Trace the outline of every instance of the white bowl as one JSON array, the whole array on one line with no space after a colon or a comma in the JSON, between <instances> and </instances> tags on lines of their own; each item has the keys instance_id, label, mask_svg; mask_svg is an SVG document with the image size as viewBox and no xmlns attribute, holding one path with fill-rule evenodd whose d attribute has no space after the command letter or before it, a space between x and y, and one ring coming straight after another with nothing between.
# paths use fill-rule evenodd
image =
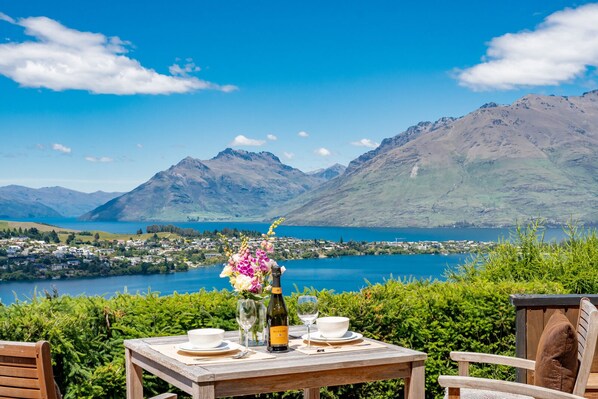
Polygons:
<instances>
[{"instance_id":1,"label":"white bowl","mask_svg":"<svg viewBox=\"0 0 598 399\"><path fill-rule=\"evenodd\" d=\"M338 338L344 336L347 331L348 331L350 319L346 317L324 317L316 319L316 323L321 336L325 338Z\"/></svg>"},{"instance_id":2,"label":"white bowl","mask_svg":"<svg viewBox=\"0 0 598 399\"><path fill-rule=\"evenodd\" d=\"M195 347L200 349L213 348L217 347L222 343L224 336L224 330L216 328L204 328L202 329L197 329L191 330L187 333L189 341Z\"/></svg>"}]
</instances>

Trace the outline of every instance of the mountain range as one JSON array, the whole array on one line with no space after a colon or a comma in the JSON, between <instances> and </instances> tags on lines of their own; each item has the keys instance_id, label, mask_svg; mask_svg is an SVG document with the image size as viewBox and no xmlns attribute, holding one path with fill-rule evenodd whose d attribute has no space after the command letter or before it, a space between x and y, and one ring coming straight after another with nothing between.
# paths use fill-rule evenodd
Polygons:
<instances>
[{"instance_id":1,"label":"mountain range","mask_svg":"<svg viewBox=\"0 0 598 399\"><path fill-rule=\"evenodd\" d=\"M188 157L166 170L158 173L149 180L132 191L112 200L96 209L82 216L83 220L160 220L165 221L188 220L261 220L264 216L264 210L279 206L287 201L311 190L326 180L327 173L323 171L313 175L309 175L280 162L279 158L268 152L255 153L227 148L214 158L204 161Z\"/></svg>"},{"instance_id":2,"label":"mountain range","mask_svg":"<svg viewBox=\"0 0 598 399\"><path fill-rule=\"evenodd\" d=\"M14 218L77 217L103 204L107 201L122 194L123 193L110 193L99 191L92 193L84 193L60 187L48 187L36 189L15 185L0 187L0 218Z\"/></svg>"},{"instance_id":3,"label":"mountain range","mask_svg":"<svg viewBox=\"0 0 598 399\"><path fill-rule=\"evenodd\" d=\"M465 225L486 226L504 226L527 221L533 218L542 218L549 224L564 224L571 220L587 223L598 222L598 90L576 97L527 95L510 105L487 104L461 118L443 118L435 122L422 122L391 138L383 141L380 146L351 162L343 175L318 187L304 198L296 198L296 204L287 204L289 211L286 215L288 223L316 225L326 224L372 226L402 226L423 227Z\"/></svg>"},{"instance_id":4,"label":"mountain range","mask_svg":"<svg viewBox=\"0 0 598 399\"><path fill-rule=\"evenodd\" d=\"M72 215L80 210L85 220L183 221L188 220L223 221L268 220L283 215L289 224L396 227L476 226L509 226L542 217L548 224L563 224L572 220L584 223L598 223L598 90L578 96L526 95L508 106L489 103L460 118L445 117L433 122L421 122L382 142L378 147L358 157L347 166L335 165L327 169L306 173L284 164L272 153L226 149L208 161L187 157L128 193L100 193L110 198L104 203L97 198L97 209L90 206L65 209L70 200L64 192L51 202L48 194L15 195L15 186L0 188L0 214L30 203L30 213ZM14 192L8 198L5 191Z\"/></svg>"}]
</instances>

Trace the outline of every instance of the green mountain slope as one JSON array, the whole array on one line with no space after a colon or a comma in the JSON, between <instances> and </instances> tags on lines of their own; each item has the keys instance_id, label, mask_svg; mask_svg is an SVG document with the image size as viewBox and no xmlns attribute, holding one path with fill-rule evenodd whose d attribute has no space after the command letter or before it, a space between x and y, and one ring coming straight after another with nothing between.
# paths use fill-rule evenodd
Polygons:
<instances>
[{"instance_id":1,"label":"green mountain slope","mask_svg":"<svg viewBox=\"0 0 598 399\"><path fill-rule=\"evenodd\" d=\"M363 155L350 164L343 175L296 199L296 208L287 203L287 223L318 225L407 226L429 227L461 224L481 226L501 226L540 217L551 223L565 223L571 219L592 223L598 220L598 91L574 97L528 95L508 106L487 105L461 118L444 118L434 123L422 123L382 143L380 147Z\"/></svg>"},{"instance_id":2,"label":"green mountain slope","mask_svg":"<svg viewBox=\"0 0 598 399\"><path fill-rule=\"evenodd\" d=\"M210 160L202 161L189 157L165 171L159 172L148 181L130 192L103 205L83 216L84 220L148 220L165 221L204 220L208 221L229 220L261 220L266 211L311 189L323 181L281 163L277 157L267 152L255 153L238 150L226 149Z\"/></svg>"}]
</instances>

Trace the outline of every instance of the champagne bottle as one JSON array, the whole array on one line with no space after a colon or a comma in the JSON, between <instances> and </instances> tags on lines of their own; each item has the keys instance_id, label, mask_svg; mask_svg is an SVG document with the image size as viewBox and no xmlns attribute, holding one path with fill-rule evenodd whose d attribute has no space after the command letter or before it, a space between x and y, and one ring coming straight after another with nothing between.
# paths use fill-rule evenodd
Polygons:
<instances>
[{"instance_id":1,"label":"champagne bottle","mask_svg":"<svg viewBox=\"0 0 598 399\"><path fill-rule=\"evenodd\" d=\"M279 266L273 266L272 271L273 281L270 301L268 306L266 318L267 322L267 348L269 352L282 352L287 351L289 342L288 331L289 326L288 313L284 300L280 283L281 269Z\"/></svg>"}]
</instances>

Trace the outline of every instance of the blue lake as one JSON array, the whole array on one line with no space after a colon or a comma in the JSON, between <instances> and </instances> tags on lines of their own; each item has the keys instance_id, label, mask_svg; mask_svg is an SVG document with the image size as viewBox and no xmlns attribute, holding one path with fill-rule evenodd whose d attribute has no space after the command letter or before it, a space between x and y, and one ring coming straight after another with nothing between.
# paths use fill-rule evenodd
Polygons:
<instances>
[{"instance_id":1,"label":"blue lake","mask_svg":"<svg viewBox=\"0 0 598 399\"><path fill-rule=\"evenodd\" d=\"M302 291L306 287L312 287L319 290L328 289L338 292L359 290L369 283L379 283L391 278L443 279L444 271L464 262L470 255L383 255L379 256L357 256L321 259L298 260L281 262L287 269L283 277L283 288L287 294L298 290ZM101 295L110 296L117 292L145 293L149 290L159 292L162 296L174 293L196 292L202 288L209 290L216 289L231 289L228 279L220 278L221 265L214 266L196 269L186 272L163 275L133 276L120 276L101 278L23 282L0 282L0 298L2 303L9 304L15 301L15 293L20 301L31 298L35 290L43 294L44 290L51 292L55 286L59 294L78 295Z\"/></svg>"},{"instance_id":2,"label":"blue lake","mask_svg":"<svg viewBox=\"0 0 598 399\"><path fill-rule=\"evenodd\" d=\"M283 224L277 230L278 236L286 236L304 239L322 239L334 241L339 241L342 237L344 241L423 241L472 240L479 241L496 241L500 239L508 239L514 229L504 228L377 228L355 227L313 226L287 226ZM149 221L135 222L92 222L80 221L74 218L48 218L44 219L21 219L17 221L31 221L45 223L76 230L95 230L123 234L134 234L139 229L146 230L147 225L158 224L171 224L185 228L193 228L200 231L206 231L220 230L224 228L236 228L242 230L251 230L264 232L268 230L269 224L263 223L215 222L153 222ZM544 231L546 240L561 240L564 235L562 228L546 228Z\"/></svg>"},{"instance_id":3,"label":"blue lake","mask_svg":"<svg viewBox=\"0 0 598 399\"><path fill-rule=\"evenodd\" d=\"M425 278L442 279L446 269L463 263L470 255L397 255L393 256L369 256L287 261L283 263L288 269L283 279L286 293L306 287L313 287L319 290L330 289L338 292L359 290L369 282L375 284L390 278ZM230 289L229 281L219 278L221 265L168 275L126 276L86 279L25 282L0 282L0 299L5 305L14 302L15 293L20 300L25 300L37 292L51 291L55 286L59 294L78 295L112 295L116 292L139 292L156 291L166 295L176 292L195 292L202 288L209 289ZM277 235L308 239L369 241L437 241L458 240L495 241L509 238L514 229L468 228L434 228L428 229L406 228L363 228L341 227L289 226L282 225L277 230ZM74 219L49 219L19 220L40 222L77 230L95 230L134 235L139 228L143 230L154 222L85 222ZM270 225L263 223L239 223L173 222L177 226L205 231L220 230L226 227L266 232ZM544 229L545 240L561 240L565 235L561 228Z\"/></svg>"}]
</instances>

